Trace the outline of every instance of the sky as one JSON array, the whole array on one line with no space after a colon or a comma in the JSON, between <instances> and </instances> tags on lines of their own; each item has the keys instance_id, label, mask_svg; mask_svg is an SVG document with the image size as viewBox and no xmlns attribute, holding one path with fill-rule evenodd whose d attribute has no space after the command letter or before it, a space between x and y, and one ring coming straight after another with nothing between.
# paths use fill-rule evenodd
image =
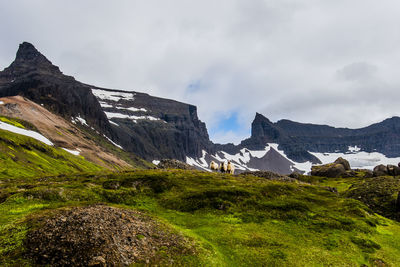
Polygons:
<instances>
[{"instance_id":1,"label":"sky","mask_svg":"<svg viewBox=\"0 0 400 267\"><path fill-rule=\"evenodd\" d=\"M359 128L400 114L400 1L396 0L270 0L198 0L118 0L114 1L98 0L73 1L69 0L0 0L0 69L7 67L14 59L19 43L26 41L31 43L66 74L74 76L77 80L102 87L145 92L155 96L170 98L198 106L198 117L206 123L212 141L219 143L237 143L250 136L251 123L257 111L273 121L284 119L342 127Z\"/></svg>"}]
</instances>

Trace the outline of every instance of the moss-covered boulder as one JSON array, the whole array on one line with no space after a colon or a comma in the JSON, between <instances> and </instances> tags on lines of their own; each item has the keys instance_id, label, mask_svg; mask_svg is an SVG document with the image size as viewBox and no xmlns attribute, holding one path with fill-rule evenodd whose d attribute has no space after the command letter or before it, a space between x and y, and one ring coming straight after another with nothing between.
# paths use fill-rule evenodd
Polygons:
<instances>
[{"instance_id":1,"label":"moss-covered boulder","mask_svg":"<svg viewBox=\"0 0 400 267\"><path fill-rule=\"evenodd\" d=\"M343 165L344 169L347 171L351 170L351 168L349 162L345 159L341 157L340 157L334 161L334 163Z\"/></svg>"},{"instance_id":2,"label":"moss-covered boulder","mask_svg":"<svg viewBox=\"0 0 400 267\"><path fill-rule=\"evenodd\" d=\"M343 176L346 172L345 167L341 164L333 163L331 163L329 164L315 166L312 166L311 173L312 176L317 176L324 177L335 178Z\"/></svg>"}]
</instances>

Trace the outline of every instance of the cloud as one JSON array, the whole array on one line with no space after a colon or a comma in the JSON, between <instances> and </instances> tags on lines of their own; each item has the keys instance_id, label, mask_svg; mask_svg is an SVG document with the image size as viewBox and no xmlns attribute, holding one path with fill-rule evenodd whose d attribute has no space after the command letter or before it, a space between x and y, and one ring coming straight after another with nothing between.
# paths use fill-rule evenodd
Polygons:
<instances>
[{"instance_id":1,"label":"cloud","mask_svg":"<svg viewBox=\"0 0 400 267\"><path fill-rule=\"evenodd\" d=\"M105 87L140 91L197 105L200 119L207 123L212 140L225 143L247 136L255 112L260 112L274 121L285 118L305 122L320 123L357 128L400 113L396 100L400 99L398 65L400 54L399 10L400 2L393 0L377 1L369 0L306 1L300 0L255 0L250 2L245 0L197 1L172 0L166 1L134 1L122 0L115 2L100 0L89 0L80 2L41 0L16 0L12 1L0 1L0 33L3 38L0 44L0 67L6 67L12 62L18 44L24 41L30 41L66 74L75 76L80 81ZM231 129L221 129L221 121L228 118L236 113L237 121Z\"/></svg>"}]
</instances>

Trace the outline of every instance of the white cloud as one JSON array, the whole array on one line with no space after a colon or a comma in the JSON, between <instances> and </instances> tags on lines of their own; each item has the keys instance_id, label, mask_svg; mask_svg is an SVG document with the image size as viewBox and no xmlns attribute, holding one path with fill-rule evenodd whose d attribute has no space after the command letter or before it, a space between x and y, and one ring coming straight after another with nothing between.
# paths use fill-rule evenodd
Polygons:
<instances>
[{"instance_id":1,"label":"white cloud","mask_svg":"<svg viewBox=\"0 0 400 267\"><path fill-rule=\"evenodd\" d=\"M116 2L92 0L82 2L41 0L36 1L16 0L12 1L0 1L0 33L3 38L0 44L0 67L7 67L12 60L19 42L30 41L65 73L74 76L80 81L105 87L141 91L198 105L200 119L207 123L214 141L227 142L234 134L217 134L219 115L238 111L241 126L249 128L256 111L275 121L284 118L306 122L332 124L337 126L360 127L400 113L397 102L400 97L400 77L397 70L400 57L399 2L395 0L385 0L378 2L371 0L342 0L332 1L310 0L257 0L249 2L244 0L198 1L175 0L165 1L133 1L123 0ZM192 83L199 83L195 90L188 89Z\"/></svg>"}]
</instances>

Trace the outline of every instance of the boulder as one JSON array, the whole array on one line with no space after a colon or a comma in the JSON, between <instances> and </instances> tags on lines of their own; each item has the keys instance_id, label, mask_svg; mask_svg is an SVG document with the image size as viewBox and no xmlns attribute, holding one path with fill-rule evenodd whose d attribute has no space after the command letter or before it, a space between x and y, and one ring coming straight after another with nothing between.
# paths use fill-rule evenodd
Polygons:
<instances>
[{"instance_id":1,"label":"boulder","mask_svg":"<svg viewBox=\"0 0 400 267\"><path fill-rule=\"evenodd\" d=\"M393 165L387 165L387 169L388 175L395 176L396 176L400 175L400 167Z\"/></svg>"},{"instance_id":2,"label":"boulder","mask_svg":"<svg viewBox=\"0 0 400 267\"><path fill-rule=\"evenodd\" d=\"M386 166L382 164L378 165L373 169L373 176L375 177L388 175L388 173L387 166Z\"/></svg>"},{"instance_id":3,"label":"boulder","mask_svg":"<svg viewBox=\"0 0 400 267\"><path fill-rule=\"evenodd\" d=\"M341 157L340 157L334 161L334 163L343 165L344 169L347 171L351 170L351 168L349 162L345 159Z\"/></svg>"},{"instance_id":4,"label":"boulder","mask_svg":"<svg viewBox=\"0 0 400 267\"><path fill-rule=\"evenodd\" d=\"M346 171L344 166L342 165L344 164L330 163L332 164L328 164L316 166L312 166L311 173L312 176L317 176L335 178L340 177L344 175L345 175Z\"/></svg>"}]
</instances>

